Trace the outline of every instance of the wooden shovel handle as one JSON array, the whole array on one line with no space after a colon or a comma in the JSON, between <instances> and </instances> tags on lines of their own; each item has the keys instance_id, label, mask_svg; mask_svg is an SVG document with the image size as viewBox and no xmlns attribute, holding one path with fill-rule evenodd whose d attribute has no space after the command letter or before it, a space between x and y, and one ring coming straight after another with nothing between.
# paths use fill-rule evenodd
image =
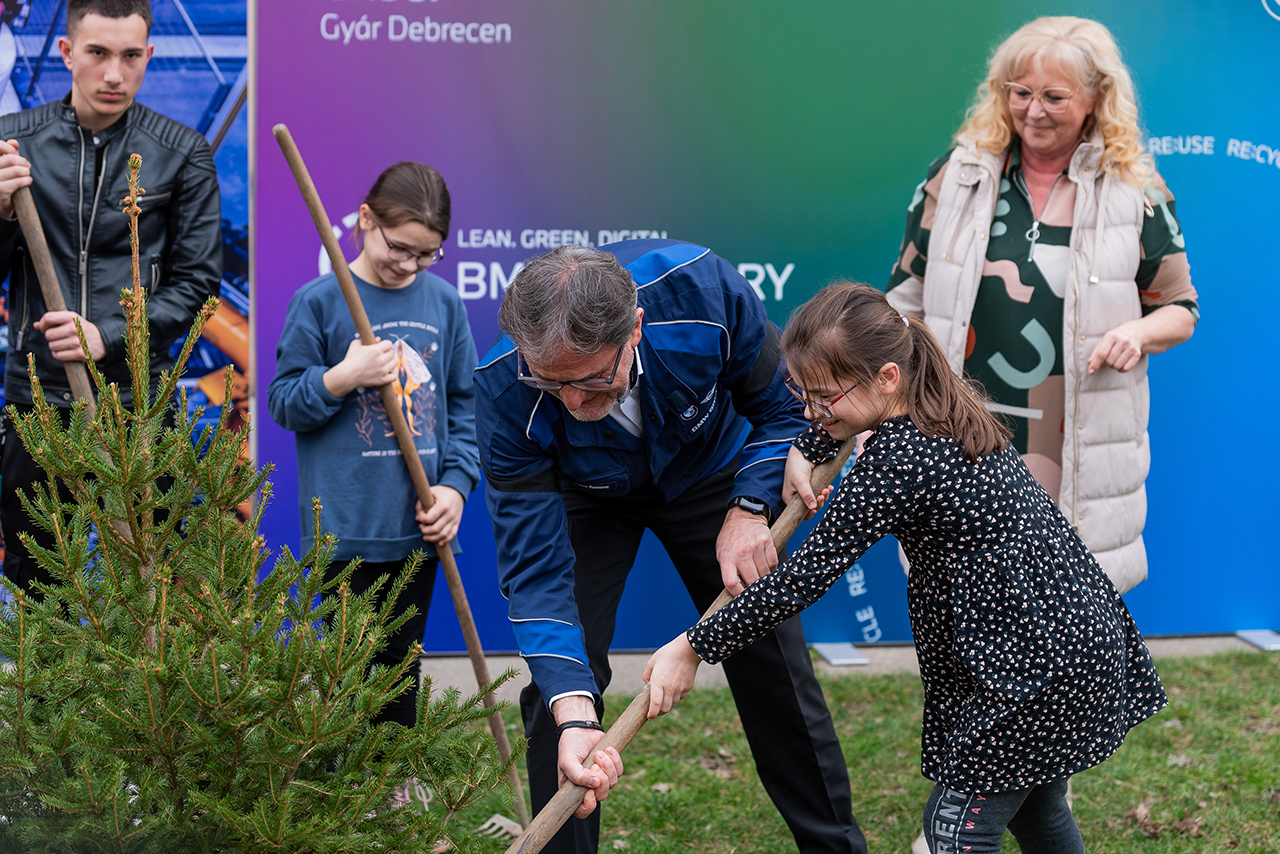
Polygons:
<instances>
[{"instance_id":1,"label":"wooden shovel handle","mask_svg":"<svg viewBox=\"0 0 1280 854\"><path fill-rule=\"evenodd\" d=\"M38 212L29 188L24 186L12 193L12 202L30 254L47 311L63 311L67 310L58 276L51 257ZM89 417L93 417L96 406L93 388L85 364L79 361L63 361L63 365L75 400L87 400L89 408Z\"/></svg>"}]
</instances>

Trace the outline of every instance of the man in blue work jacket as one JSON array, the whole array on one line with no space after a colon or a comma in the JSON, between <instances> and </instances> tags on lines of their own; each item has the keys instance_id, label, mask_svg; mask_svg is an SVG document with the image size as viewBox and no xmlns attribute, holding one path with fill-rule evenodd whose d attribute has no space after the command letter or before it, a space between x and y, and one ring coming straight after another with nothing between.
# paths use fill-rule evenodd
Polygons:
<instances>
[{"instance_id":1,"label":"man in blue work jacket","mask_svg":"<svg viewBox=\"0 0 1280 854\"><path fill-rule=\"evenodd\" d=\"M476 368L478 439L498 552L500 582L519 646L534 678L520 700L529 743L527 759L534 809L541 809L559 787L558 772L591 790L578 813L545 850L594 854L598 846L600 813L591 811L615 780L620 761L613 754L593 756L609 675L608 653L622 590L646 528L663 543L700 613L726 587L734 594L778 564L767 525L782 510L780 494L788 448L805 426L801 408L785 387L779 364L779 335L753 290L729 263L703 248L665 239L620 242L603 248L562 247L527 264L507 289L497 320L506 334ZM723 665L762 781L803 852L865 852L865 841L852 815L847 771L823 695L816 681L798 619L793 619Z\"/></svg>"}]
</instances>

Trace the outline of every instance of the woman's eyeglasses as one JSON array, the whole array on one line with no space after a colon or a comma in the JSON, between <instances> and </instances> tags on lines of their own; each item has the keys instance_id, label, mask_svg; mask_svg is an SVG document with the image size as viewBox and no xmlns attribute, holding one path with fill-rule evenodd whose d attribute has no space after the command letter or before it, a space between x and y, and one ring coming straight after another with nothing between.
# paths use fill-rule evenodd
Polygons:
<instances>
[{"instance_id":1,"label":"woman's eyeglasses","mask_svg":"<svg viewBox=\"0 0 1280 854\"><path fill-rule=\"evenodd\" d=\"M1039 100L1045 111L1052 113L1060 113L1066 111L1072 98L1075 94L1075 90L1063 87L1052 87L1044 89L1038 94L1026 86L1008 81L1003 86L1010 109L1021 111L1029 108L1033 100Z\"/></svg>"}]
</instances>

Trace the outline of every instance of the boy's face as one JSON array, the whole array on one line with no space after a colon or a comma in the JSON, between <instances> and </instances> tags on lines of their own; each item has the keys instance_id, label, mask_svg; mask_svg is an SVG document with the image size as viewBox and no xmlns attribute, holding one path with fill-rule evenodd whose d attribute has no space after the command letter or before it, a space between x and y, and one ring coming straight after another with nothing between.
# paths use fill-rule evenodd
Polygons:
<instances>
[{"instance_id":1,"label":"boy's face","mask_svg":"<svg viewBox=\"0 0 1280 854\"><path fill-rule=\"evenodd\" d=\"M142 83L146 66L155 48L148 43L148 28L142 17L137 14L122 18L112 18L89 12L74 26L70 37L60 38L58 44L66 67L71 71L73 79L71 99L81 124L95 131L103 130L118 120L133 102Z\"/></svg>"}]
</instances>

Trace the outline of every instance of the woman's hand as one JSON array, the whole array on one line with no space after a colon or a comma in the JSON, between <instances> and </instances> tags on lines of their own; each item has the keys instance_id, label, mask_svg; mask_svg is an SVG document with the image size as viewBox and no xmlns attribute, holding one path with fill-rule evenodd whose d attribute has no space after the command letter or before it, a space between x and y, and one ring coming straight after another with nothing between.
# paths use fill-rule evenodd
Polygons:
<instances>
[{"instance_id":1,"label":"woman's hand","mask_svg":"<svg viewBox=\"0 0 1280 854\"><path fill-rule=\"evenodd\" d=\"M650 706L647 717L651 720L668 712L686 696L693 686L697 669L702 660L689 644L685 634L681 634L651 656L643 673L643 678L650 688Z\"/></svg>"},{"instance_id":2,"label":"woman's hand","mask_svg":"<svg viewBox=\"0 0 1280 854\"><path fill-rule=\"evenodd\" d=\"M1088 373L1093 374L1103 367L1109 367L1121 372L1132 370L1144 354L1158 354L1188 340L1194 332L1196 321L1190 310L1180 305L1166 305L1139 319L1123 323L1107 332L1095 348L1088 361Z\"/></svg>"},{"instance_id":3,"label":"woman's hand","mask_svg":"<svg viewBox=\"0 0 1280 854\"><path fill-rule=\"evenodd\" d=\"M1102 367L1109 367L1121 372L1126 372L1135 367L1143 353L1143 340L1136 321L1131 321L1109 330L1101 339L1088 359L1088 373L1093 374Z\"/></svg>"}]
</instances>

